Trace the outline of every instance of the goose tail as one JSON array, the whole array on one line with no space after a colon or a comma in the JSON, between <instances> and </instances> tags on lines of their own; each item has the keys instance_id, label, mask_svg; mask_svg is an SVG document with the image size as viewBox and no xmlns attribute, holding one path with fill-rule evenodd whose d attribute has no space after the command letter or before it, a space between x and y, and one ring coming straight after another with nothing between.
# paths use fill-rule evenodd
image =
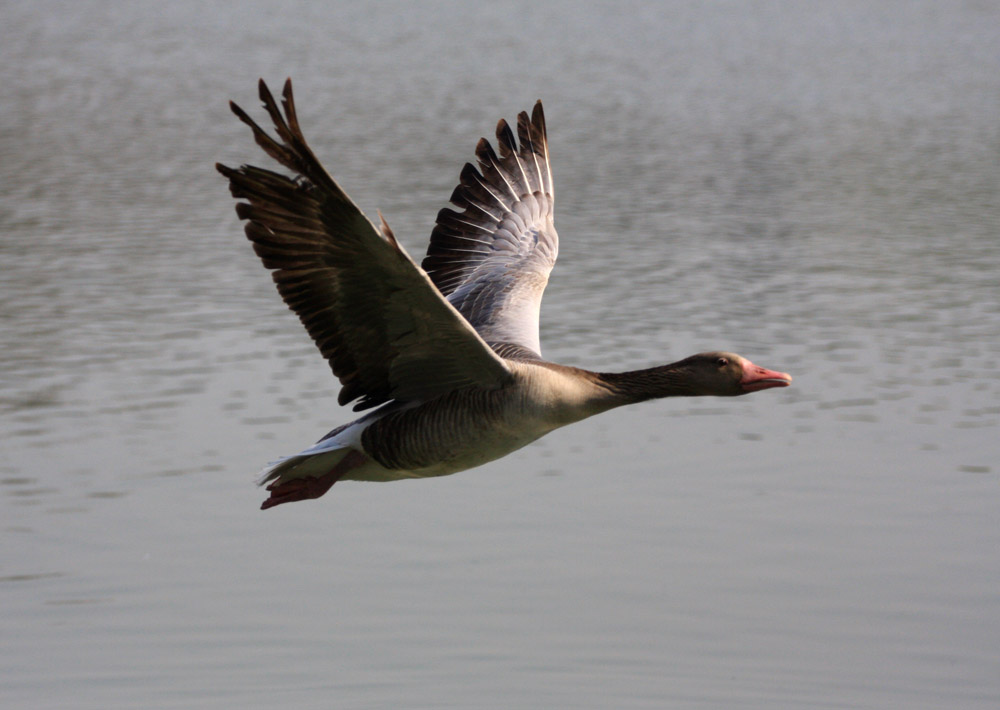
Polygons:
<instances>
[{"instance_id":1,"label":"goose tail","mask_svg":"<svg viewBox=\"0 0 1000 710\"><path fill-rule=\"evenodd\" d=\"M283 503L320 497L347 472L364 464L369 460L363 453L346 446L329 444L324 447L319 445L295 455L282 458L270 464L258 474L256 481L259 486L266 485L270 496L263 502L261 509L267 509Z\"/></svg>"}]
</instances>

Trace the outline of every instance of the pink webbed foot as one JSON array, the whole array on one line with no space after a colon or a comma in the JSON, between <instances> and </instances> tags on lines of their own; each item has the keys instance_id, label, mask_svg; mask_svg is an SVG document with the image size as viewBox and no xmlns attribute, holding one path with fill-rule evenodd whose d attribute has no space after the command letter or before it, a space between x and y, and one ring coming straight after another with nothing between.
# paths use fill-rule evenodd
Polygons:
<instances>
[{"instance_id":1,"label":"pink webbed foot","mask_svg":"<svg viewBox=\"0 0 1000 710\"><path fill-rule=\"evenodd\" d=\"M327 473L323 475L272 482L267 488L271 496L262 503L261 510L265 510L278 505L285 503L318 498L325 494L345 473L352 469L362 465L368 461L365 455L356 451L350 451L336 466Z\"/></svg>"}]
</instances>

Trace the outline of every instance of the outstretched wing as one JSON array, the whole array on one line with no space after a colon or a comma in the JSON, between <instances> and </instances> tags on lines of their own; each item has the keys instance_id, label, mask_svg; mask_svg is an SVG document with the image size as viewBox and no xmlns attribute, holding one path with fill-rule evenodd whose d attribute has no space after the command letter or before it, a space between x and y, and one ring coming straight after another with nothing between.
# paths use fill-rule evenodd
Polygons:
<instances>
[{"instance_id":1,"label":"outstretched wing","mask_svg":"<svg viewBox=\"0 0 1000 710\"><path fill-rule=\"evenodd\" d=\"M341 405L361 397L354 409L364 409L387 401L428 399L465 386L498 387L511 378L509 369L438 290L399 245L383 220L380 233L320 164L305 141L297 121L290 79L283 88L283 115L262 79L259 85L259 95L272 120L279 140L272 139L239 107L231 103L232 111L253 130L254 138L267 154L295 173L293 178L247 164L235 169L217 164L217 169L229 179L232 196L247 201L236 204L238 216L247 221L245 230L264 266L270 270L282 298L298 316L343 385L339 398Z\"/></svg>"},{"instance_id":2,"label":"outstretched wing","mask_svg":"<svg viewBox=\"0 0 1000 710\"><path fill-rule=\"evenodd\" d=\"M526 111L519 114L517 124L518 144L506 120L499 121L496 132L499 157L486 139L481 139L476 148L479 169L466 163L450 202L465 211L460 213L448 208L440 210L423 266L437 287L496 351L506 356L540 357L539 312L542 295L558 253L558 238L553 222L554 194L542 105L540 101L535 104L530 120Z\"/></svg>"}]
</instances>

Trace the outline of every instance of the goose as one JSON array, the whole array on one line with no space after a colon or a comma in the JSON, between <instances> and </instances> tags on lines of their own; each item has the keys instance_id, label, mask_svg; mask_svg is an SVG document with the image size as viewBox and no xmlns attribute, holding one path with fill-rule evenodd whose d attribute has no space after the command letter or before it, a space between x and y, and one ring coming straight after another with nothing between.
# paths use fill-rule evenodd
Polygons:
<instances>
[{"instance_id":1,"label":"goose","mask_svg":"<svg viewBox=\"0 0 1000 710\"><path fill-rule=\"evenodd\" d=\"M485 138L475 148L478 167L466 163L449 201L461 211L444 208L438 213L426 257L419 266L399 243L379 211L379 227L369 220L319 162L300 131L289 78L282 89L282 112L263 79L258 93L278 138L271 137L238 105L230 101L231 110L250 128L258 145L294 176L246 164L237 168L215 165L228 182L247 236L286 304L296 313L341 384L339 404L355 402L354 411L375 409L329 432L312 447L269 464L257 478L269 493L261 509L322 496L337 480L387 481L454 474L502 457L558 428L622 405L671 396L736 396L791 384L790 375L760 367L732 352L703 352L663 366L613 373L596 372L543 360L539 339L539 309L544 288L557 257L558 239L553 220L554 190L542 103L518 115L515 133L504 119L496 127L497 152Z\"/></svg>"}]
</instances>

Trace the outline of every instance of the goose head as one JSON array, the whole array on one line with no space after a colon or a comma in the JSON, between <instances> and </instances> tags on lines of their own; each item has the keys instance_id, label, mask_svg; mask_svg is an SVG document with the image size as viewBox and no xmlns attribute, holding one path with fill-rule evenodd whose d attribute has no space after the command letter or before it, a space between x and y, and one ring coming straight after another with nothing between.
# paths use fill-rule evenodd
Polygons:
<instances>
[{"instance_id":1,"label":"goose head","mask_svg":"<svg viewBox=\"0 0 1000 710\"><path fill-rule=\"evenodd\" d=\"M693 355L671 366L682 378L695 395L736 396L770 388L789 386L793 378L786 373L770 370L756 365L740 355L727 352L707 352Z\"/></svg>"}]
</instances>

